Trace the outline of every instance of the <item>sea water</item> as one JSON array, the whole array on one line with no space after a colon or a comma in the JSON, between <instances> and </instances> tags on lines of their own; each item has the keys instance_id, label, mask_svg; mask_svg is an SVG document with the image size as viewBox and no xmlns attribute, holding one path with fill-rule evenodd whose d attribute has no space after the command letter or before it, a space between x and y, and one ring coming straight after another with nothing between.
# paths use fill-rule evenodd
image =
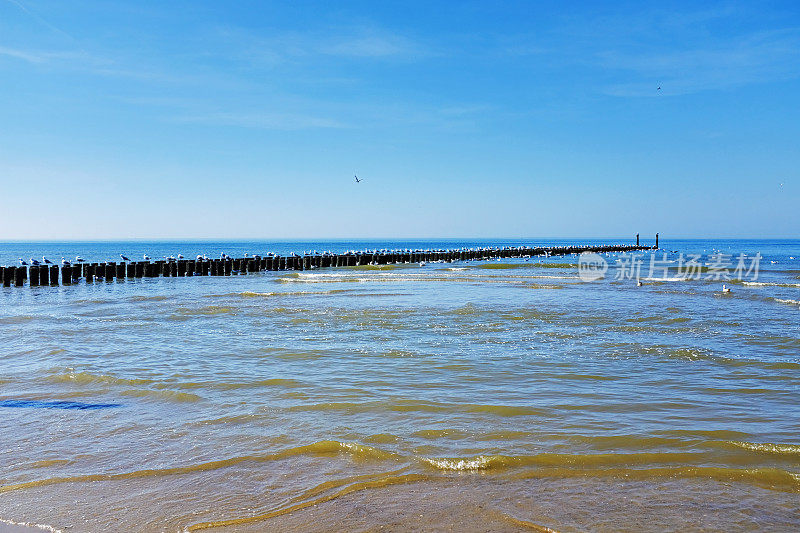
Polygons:
<instances>
[{"instance_id":1,"label":"sea water","mask_svg":"<svg viewBox=\"0 0 800 533\"><path fill-rule=\"evenodd\" d=\"M800 521L800 241L662 241L658 261L700 254L705 263L713 253L761 255L758 279L712 280L706 267L697 279L645 275L651 256L642 254L642 286L615 267L627 261L621 254L608 254L606 277L589 283L580 280L577 256L266 272L244 276L140 279L61 286L0 289L0 519L46 525L64 531L217 531L452 530L456 531L734 529L797 530ZM454 248L487 245L609 244L609 240L546 241L0 243L0 264L16 264L18 257L100 261L182 254L186 257L370 249Z\"/></svg>"}]
</instances>

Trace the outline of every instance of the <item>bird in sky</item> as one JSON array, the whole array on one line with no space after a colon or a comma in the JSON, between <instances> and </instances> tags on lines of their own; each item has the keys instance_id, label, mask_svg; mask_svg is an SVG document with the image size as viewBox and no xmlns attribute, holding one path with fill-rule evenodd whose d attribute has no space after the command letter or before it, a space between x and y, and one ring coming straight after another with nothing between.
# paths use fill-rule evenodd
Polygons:
<instances>
[{"instance_id":1,"label":"bird in sky","mask_svg":"<svg viewBox=\"0 0 800 533\"><path fill-rule=\"evenodd\" d=\"M661 86L658 86L657 89L657 91L661 91L662 90Z\"/></svg>"},{"instance_id":2,"label":"bird in sky","mask_svg":"<svg viewBox=\"0 0 800 533\"><path fill-rule=\"evenodd\" d=\"M359 183L363 181L363 179L361 179L356 175L354 175L355 181L357 183Z\"/></svg>"}]
</instances>

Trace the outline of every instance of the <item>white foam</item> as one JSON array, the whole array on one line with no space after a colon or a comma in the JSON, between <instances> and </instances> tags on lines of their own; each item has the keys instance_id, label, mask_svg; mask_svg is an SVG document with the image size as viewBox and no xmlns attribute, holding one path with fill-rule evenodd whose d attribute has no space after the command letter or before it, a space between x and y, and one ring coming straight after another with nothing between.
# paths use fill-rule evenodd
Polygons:
<instances>
[{"instance_id":1,"label":"white foam","mask_svg":"<svg viewBox=\"0 0 800 533\"><path fill-rule=\"evenodd\" d=\"M491 458L486 456L481 456L471 459L447 459L425 458L424 461L437 468L443 470L451 470L462 471L483 469L489 466Z\"/></svg>"},{"instance_id":2,"label":"white foam","mask_svg":"<svg viewBox=\"0 0 800 533\"><path fill-rule=\"evenodd\" d=\"M773 298L776 302L788 304L793 305L800 305L800 301L796 300L788 299Z\"/></svg>"},{"instance_id":3,"label":"white foam","mask_svg":"<svg viewBox=\"0 0 800 533\"><path fill-rule=\"evenodd\" d=\"M6 519L0 519L0 533L21 533L32 530L43 531L54 533L65 533L61 530L49 525L26 522L18 522Z\"/></svg>"}]
</instances>

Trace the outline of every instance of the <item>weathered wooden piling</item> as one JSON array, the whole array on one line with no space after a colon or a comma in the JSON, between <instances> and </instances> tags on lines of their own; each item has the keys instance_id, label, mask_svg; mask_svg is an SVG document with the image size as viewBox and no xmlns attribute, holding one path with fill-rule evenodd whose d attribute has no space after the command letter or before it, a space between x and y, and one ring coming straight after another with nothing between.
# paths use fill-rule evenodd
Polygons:
<instances>
[{"instance_id":1,"label":"weathered wooden piling","mask_svg":"<svg viewBox=\"0 0 800 533\"><path fill-rule=\"evenodd\" d=\"M49 276L50 268L46 265L41 265L39 269L39 284L42 286L50 286Z\"/></svg>"},{"instance_id":2,"label":"weathered wooden piling","mask_svg":"<svg viewBox=\"0 0 800 533\"><path fill-rule=\"evenodd\" d=\"M655 237L655 247L640 246L639 234L636 235L636 245L568 246L545 247L509 246L448 250L440 249L418 250L370 250L337 254L326 252L300 255L292 253L287 256L268 254L264 256L246 254L244 258L224 258L210 260L200 255L196 260L174 259L134 262L115 262L66 264L61 267L61 278L64 285L78 284L82 276L87 284L102 279L110 282L115 279L151 277L220 276L242 275L264 271L290 270L301 271L317 268L350 267L361 265L381 265L428 262L477 261L483 260L579 254L583 252L625 252L658 248L659 238L658 232ZM26 280L31 287L58 285L59 266L41 265L0 267L0 282L4 287L24 285Z\"/></svg>"}]
</instances>

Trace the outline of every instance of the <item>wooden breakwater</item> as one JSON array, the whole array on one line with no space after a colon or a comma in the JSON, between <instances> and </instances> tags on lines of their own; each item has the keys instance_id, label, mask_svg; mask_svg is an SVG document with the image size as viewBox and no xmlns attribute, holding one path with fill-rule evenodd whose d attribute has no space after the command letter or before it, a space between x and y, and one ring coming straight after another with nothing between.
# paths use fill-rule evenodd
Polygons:
<instances>
[{"instance_id":1,"label":"wooden breakwater","mask_svg":"<svg viewBox=\"0 0 800 533\"><path fill-rule=\"evenodd\" d=\"M300 271L321 268L331 268L413 263L468 261L545 256L559 256L589 252L601 253L614 252L625 252L652 249L648 246L639 246L637 234L637 245L570 246L542 247L495 247L445 250L393 250L349 252L340 254L328 253L278 255L270 253L264 256L255 255L238 258L224 257L213 259L199 256L195 259L172 259L120 262L86 262L60 265L47 264L0 267L0 284L4 287L73 285L82 282L108 281L143 278L240 275L268 271Z\"/></svg>"}]
</instances>

